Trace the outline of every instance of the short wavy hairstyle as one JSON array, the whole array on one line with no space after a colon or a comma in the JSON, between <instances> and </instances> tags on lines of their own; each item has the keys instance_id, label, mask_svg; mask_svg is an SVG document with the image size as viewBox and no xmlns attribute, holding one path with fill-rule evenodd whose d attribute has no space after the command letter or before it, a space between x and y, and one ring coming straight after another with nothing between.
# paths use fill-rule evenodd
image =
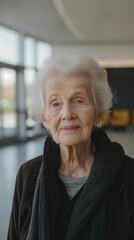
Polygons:
<instances>
[{"instance_id":1,"label":"short wavy hairstyle","mask_svg":"<svg viewBox=\"0 0 134 240\"><path fill-rule=\"evenodd\" d=\"M88 78L91 84L91 88L92 94L93 99L97 114L101 118L109 113L111 106L112 108L113 100L113 96L112 91L109 85L107 77L107 71L103 68L95 61L91 58L87 56L78 56L71 58L51 57L44 61L43 67L38 71L37 76L33 84L32 89L32 100L32 116L34 120L37 120L42 122L43 113L45 112L45 100L44 95L45 81L51 77L52 76L58 75L69 76L74 76L76 77L82 74Z\"/></svg>"}]
</instances>

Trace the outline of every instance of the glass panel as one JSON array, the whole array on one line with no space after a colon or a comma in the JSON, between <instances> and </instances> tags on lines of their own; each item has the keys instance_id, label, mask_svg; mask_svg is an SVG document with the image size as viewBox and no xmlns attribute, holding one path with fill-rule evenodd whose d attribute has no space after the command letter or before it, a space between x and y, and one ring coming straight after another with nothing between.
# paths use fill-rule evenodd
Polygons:
<instances>
[{"instance_id":1,"label":"glass panel","mask_svg":"<svg viewBox=\"0 0 134 240\"><path fill-rule=\"evenodd\" d=\"M35 41L34 39L29 37L25 37L24 42L24 65L27 67L34 67L35 65Z\"/></svg>"},{"instance_id":2,"label":"glass panel","mask_svg":"<svg viewBox=\"0 0 134 240\"><path fill-rule=\"evenodd\" d=\"M2 26L0 26L0 61L12 64L18 64L19 62L19 35L18 33L14 31L9 29Z\"/></svg>"},{"instance_id":3,"label":"glass panel","mask_svg":"<svg viewBox=\"0 0 134 240\"><path fill-rule=\"evenodd\" d=\"M1 133L2 133L1 137L4 137L2 138L13 136L17 134L17 123L16 104L16 71L12 69L5 68L1 68L0 71L0 86L1 90L0 95L1 115Z\"/></svg>"},{"instance_id":4,"label":"glass panel","mask_svg":"<svg viewBox=\"0 0 134 240\"><path fill-rule=\"evenodd\" d=\"M36 71L33 69L25 69L24 75L25 77L25 89L26 95L25 93L26 109L26 122L27 130L31 131L29 130L33 131L34 128L36 124L36 122L32 120L30 116L31 112L30 103L30 91L31 85L34 79L35 79Z\"/></svg>"},{"instance_id":5,"label":"glass panel","mask_svg":"<svg viewBox=\"0 0 134 240\"><path fill-rule=\"evenodd\" d=\"M50 44L43 42L38 42L37 45L37 68L40 68L42 66L43 62L47 57L52 56L53 52L52 44L51 46Z\"/></svg>"}]
</instances>

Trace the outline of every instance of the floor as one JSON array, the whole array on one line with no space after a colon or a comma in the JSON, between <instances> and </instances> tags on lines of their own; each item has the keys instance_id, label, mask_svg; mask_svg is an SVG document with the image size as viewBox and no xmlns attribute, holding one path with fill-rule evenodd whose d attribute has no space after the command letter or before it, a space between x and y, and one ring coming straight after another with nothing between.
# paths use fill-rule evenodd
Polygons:
<instances>
[{"instance_id":1,"label":"floor","mask_svg":"<svg viewBox=\"0 0 134 240\"><path fill-rule=\"evenodd\" d=\"M42 150L44 141L45 138L41 138L26 143L15 145L0 148L0 240L6 240L7 238L7 232L9 219L11 208L13 193L16 175L19 168L21 164L30 159L38 155L42 154ZM110 138L114 141L116 141L122 144L126 152L129 156L134 157L134 129L130 129L127 131L107 131L108 134Z\"/></svg>"}]
</instances>

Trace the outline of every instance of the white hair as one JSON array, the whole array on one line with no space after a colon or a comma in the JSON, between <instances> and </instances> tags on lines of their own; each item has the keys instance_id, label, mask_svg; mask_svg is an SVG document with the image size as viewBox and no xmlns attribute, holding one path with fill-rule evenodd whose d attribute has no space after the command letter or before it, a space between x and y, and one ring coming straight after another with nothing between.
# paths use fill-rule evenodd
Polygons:
<instances>
[{"instance_id":1,"label":"white hair","mask_svg":"<svg viewBox=\"0 0 134 240\"><path fill-rule=\"evenodd\" d=\"M44 61L44 65L43 66L38 72L32 88L32 114L34 119L40 121L42 121L42 117L45 109L44 90L45 86L45 82L50 76L54 76L55 74L67 76L71 76L73 75L77 77L79 74L83 74L88 77L92 85L91 84L92 90L92 95L96 110L97 114L102 118L103 116L108 114L110 109L112 105L112 100L113 98L112 91L109 85L107 78L107 74L106 70L101 67L98 63L89 57L80 56L78 57L77 55L77 57L70 59L55 57L51 57Z\"/></svg>"}]
</instances>

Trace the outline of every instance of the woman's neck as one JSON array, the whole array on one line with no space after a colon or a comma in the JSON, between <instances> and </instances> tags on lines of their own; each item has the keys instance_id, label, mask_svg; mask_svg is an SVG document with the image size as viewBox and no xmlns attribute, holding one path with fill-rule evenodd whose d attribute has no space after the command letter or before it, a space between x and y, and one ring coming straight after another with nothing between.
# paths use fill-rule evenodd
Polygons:
<instances>
[{"instance_id":1,"label":"woman's neck","mask_svg":"<svg viewBox=\"0 0 134 240\"><path fill-rule=\"evenodd\" d=\"M89 175L90 171L93 161L94 157L94 153L92 145L88 143L85 144L85 143L74 146L68 146L60 145L61 161L61 166L59 170L59 172L63 174L64 175L73 177L78 178L82 177L87 176Z\"/></svg>"}]
</instances>

